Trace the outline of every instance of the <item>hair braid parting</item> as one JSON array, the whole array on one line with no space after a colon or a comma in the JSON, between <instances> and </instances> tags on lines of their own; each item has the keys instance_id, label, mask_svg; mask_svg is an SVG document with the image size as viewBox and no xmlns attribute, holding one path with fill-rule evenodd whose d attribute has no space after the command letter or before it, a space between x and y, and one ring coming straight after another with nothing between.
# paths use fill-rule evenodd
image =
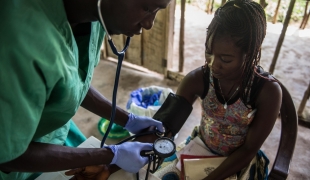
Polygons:
<instances>
[{"instance_id":1,"label":"hair braid parting","mask_svg":"<svg viewBox=\"0 0 310 180\"><path fill-rule=\"evenodd\" d=\"M212 51L212 46L215 35L223 33L227 33L234 37L238 37L239 39L236 43L237 46L241 47L246 54L245 60L244 61L239 93L243 102L247 105L249 105L248 99L250 91L250 88L253 76L258 73L255 70L256 66L259 65L260 60L261 56L261 46L266 34L266 18L264 10L261 5L257 3L250 0L236 0L234 1L229 1L223 5L223 6L216 10L214 17L207 30L206 44L206 48L208 51Z\"/></svg>"}]
</instances>

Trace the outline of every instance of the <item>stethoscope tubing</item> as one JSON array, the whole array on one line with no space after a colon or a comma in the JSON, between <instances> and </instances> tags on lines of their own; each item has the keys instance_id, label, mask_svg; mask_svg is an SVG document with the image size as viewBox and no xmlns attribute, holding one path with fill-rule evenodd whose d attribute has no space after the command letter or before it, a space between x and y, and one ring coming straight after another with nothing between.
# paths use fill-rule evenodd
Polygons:
<instances>
[{"instance_id":1,"label":"stethoscope tubing","mask_svg":"<svg viewBox=\"0 0 310 180\"><path fill-rule=\"evenodd\" d=\"M117 54L118 60L116 72L114 86L113 91L112 104L112 108L111 112L110 121L107 129L102 139L100 147L103 147L106 140L113 124L114 122L116 110L116 100L118 85L120 72L121 70L122 62L125 56L125 53L130 43L130 37L127 37L123 50L119 52L118 51L114 44L112 39L106 27L102 16L101 9L101 4L102 0L98 0L97 6L99 18L99 20L102 26L103 27L108 38L108 42L111 48L112 51L116 56Z\"/></svg>"},{"instance_id":2,"label":"stethoscope tubing","mask_svg":"<svg viewBox=\"0 0 310 180\"><path fill-rule=\"evenodd\" d=\"M113 124L115 119L116 107L116 99L118 86L120 73L123 59L124 59L125 53L130 43L130 37L127 37L125 44L125 45L122 51L118 52L114 44L112 39L109 39L108 41L111 48L114 54L118 56L118 60L116 72L114 84L113 90L112 101L112 108L111 112L110 121L107 129L105 133L101 142L101 147L103 147L106 140Z\"/></svg>"},{"instance_id":3,"label":"stethoscope tubing","mask_svg":"<svg viewBox=\"0 0 310 180\"><path fill-rule=\"evenodd\" d=\"M112 107L110 121L107 129L102 139L101 144L100 146L103 147L106 140L113 124L114 122L116 110L116 100L118 85L121 68L123 59L124 59L126 50L128 49L130 42L130 37L127 37L126 40L123 50L119 52L115 46L111 37L109 33L108 32L103 20L100 7L101 7L101 0L98 0L98 5L97 3L98 8L98 12L101 25L102 25L106 32L106 34L108 38L108 42L110 46L112 51L118 58L118 60L116 72L114 85L113 90L112 103ZM134 138L145 135L153 134L159 132L155 130L151 131L137 134L125 139L117 144L121 144ZM150 172L151 161L153 161L153 156L148 156L149 161L146 174L145 180L149 179L148 178L149 170ZM137 172L136 175L137 179L139 179L139 172ZM153 165L155 169L155 162Z\"/></svg>"}]
</instances>

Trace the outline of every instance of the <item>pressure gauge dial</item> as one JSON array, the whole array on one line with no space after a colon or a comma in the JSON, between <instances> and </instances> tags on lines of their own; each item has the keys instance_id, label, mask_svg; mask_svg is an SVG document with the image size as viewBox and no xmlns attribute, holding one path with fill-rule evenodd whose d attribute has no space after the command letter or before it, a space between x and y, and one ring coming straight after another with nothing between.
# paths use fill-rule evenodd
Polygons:
<instances>
[{"instance_id":1,"label":"pressure gauge dial","mask_svg":"<svg viewBox=\"0 0 310 180\"><path fill-rule=\"evenodd\" d=\"M176 149L175 143L170 139L165 137L163 137L158 139L154 142L154 146L153 146L155 154L156 154L160 157L165 158L170 156L174 154Z\"/></svg>"}]
</instances>

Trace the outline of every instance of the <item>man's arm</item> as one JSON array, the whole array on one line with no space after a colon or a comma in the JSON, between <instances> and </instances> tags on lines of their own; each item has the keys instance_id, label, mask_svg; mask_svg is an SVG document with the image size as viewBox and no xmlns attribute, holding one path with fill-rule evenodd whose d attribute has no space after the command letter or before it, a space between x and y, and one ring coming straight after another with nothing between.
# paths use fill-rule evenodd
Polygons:
<instances>
[{"instance_id":1,"label":"man's arm","mask_svg":"<svg viewBox=\"0 0 310 180\"><path fill-rule=\"evenodd\" d=\"M49 144L42 143L32 142L29 146L25 153L13 160L2 164L0 164L0 170L6 172L12 172L16 171L21 172L49 172L69 169L88 166L93 165L110 164L114 156L113 152L107 148L75 148L57 145Z\"/></svg>"},{"instance_id":2,"label":"man's arm","mask_svg":"<svg viewBox=\"0 0 310 180\"><path fill-rule=\"evenodd\" d=\"M109 120L111 115L112 107L112 105L110 101L108 100L99 92L93 87L91 86L88 91L88 92L81 105L81 106L99 116ZM115 123L124 127L126 124L128 120L128 115L129 113L122 109L116 106Z\"/></svg>"}]
</instances>

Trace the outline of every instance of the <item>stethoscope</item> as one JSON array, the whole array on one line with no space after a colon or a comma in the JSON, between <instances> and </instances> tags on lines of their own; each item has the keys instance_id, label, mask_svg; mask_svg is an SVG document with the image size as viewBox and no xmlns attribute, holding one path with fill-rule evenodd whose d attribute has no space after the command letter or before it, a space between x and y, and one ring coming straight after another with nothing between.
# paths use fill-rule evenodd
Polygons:
<instances>
[{"instance_id":1,"label":"stethoscope","mask_svg":"<svg viewBox=\"0 0 310 180\"><path fill-rule=\"evenodd\" d=\"M130 43L130 37L127 37L123 50L119 52L116 48L110 35L108 32L102 17L101 8L100 9L102 0L98 0L97 8L98 8L99 19L101 24L105 30L106 34L106 35L108 38L108 42L112 50L112 51L118 58L117 68L115 78L114 86L113 90L112 103L112 108L110 122L107 129L105 134L101 142L101 147L103 147L107 137L109 133L114 122L116 109L116 100L117 92L119 77L121 69L123 58L124 60L125 53Z\"/></svg>"},{"instance_id":2,"label":"stethoscope","mask_svg":"<svg viewBox=\"0 0 310 180\"><path fill-rule=\"evenodd\" d=\"M165 158L170 156L175 153L175 144L172 139L167 138L162 136L165 134L157 130L153 130L155 131L150 131L142 133L137 134L123 140L116 144L120 144L127 141L132 140L137 137L152 134L156 134L159 138L154 142L153 146L153 150L149 151L143 151L139 154L142 156L148 157L149 161L145 179L148 180L148 173L150 172L152 173L156 171ZM105 30L108 38L108 42L110 46L113 53L118 56L118 60L113 90L112 103L112 108L110 122L101 142L101 147L103 147L107 137L109 133L114 122L116 110L116 100L117 92L119 77L121 69L123 58L124 60L125 53L130 43L130 37L127 37L126 40L125 45L122 51L118 51L115 46L111 37L108 32L102 17L101 8L101 4L102 0L98 0L97 6L98 10L99 18L101 24ZM151 163L153 163L153 167L151 171L150 169ZM139 171L137 174L137 179L139 179Z\"/></svg>"}]
</instances>

